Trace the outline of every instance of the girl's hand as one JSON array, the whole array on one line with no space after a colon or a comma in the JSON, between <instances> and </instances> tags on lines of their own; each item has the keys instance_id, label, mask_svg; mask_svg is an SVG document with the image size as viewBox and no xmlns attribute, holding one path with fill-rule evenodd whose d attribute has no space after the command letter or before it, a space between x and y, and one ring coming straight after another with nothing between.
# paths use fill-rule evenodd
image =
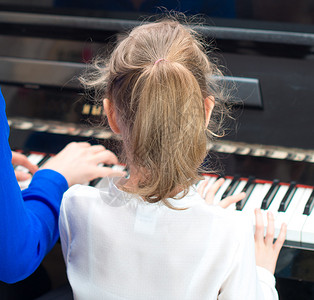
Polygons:
<instances>
[{"instance_id":1,"label":"girl's hand","mask_svg":"<svg viewBox=\"0 0 314 300\"><path fill-rule=\"evenodd\" d=\"M208 180L204 180L198 187L197 190L200 195L205 198L205 200L207 204L208 204L212 205L214 200L215 195L224 182L225 180L222 178L220 178L210 187L206 193L205 197L204 196L204 191L208 183ZM245 195L243 191L242 193L235 195L229 196L219 201L218 205L222 207L222 208L226 208L230 205L244 199Z\"/></svg>"},{"instance_id":2,"label":"girl's hand","mask_svg":"<svg viewBox=\"0 0 314 300\"><path fill-rule=\"evenodd\" d=\"M83 184L96 178L108 176L125 176L126 172L117 171L110 168L100 166L101 163L108 164L118 164L118 160L115 154L101 145L96 145L92 146L88 143L84 142L79 143L73 142L66 146L63 150L45 163L41 169L51 169L56 171L63 175L67 181L69 186L76 184Z\"/></svg>"},{"instance_id":3,"label":"girl's hand","mask_svg":"<svg viewBox=\"0 0 314 300\"><path fill-rule=\"evenodd\" d=\"M38 169L38 167L37 166L32 164L27 158L26 156L20 153L12 151L12 164L15 166L19 165L24 167L30 171L33 175ZM18 181L25 181L31 178L31 174L27 173L23 171L15 170L15 175Z\"/></svg>"},{"instance_id":4,"label":"girl's hand","mask_svg":"<svg viewBox=\"0 0 314 300\"><path fill-rule=\"evenodd\" d=\"M286 237L287 225L284 223L282 224L280 232L277 239L275 243L273 243L274 237L274 218L272 213L270 212L267 213L268 224L265 238L264 236L264 230L263 217L260 209L255 209L256 222L255 241L256 265L265 268L274 274L277 260L280 251L282 247Z\"/></svg>"}]
</instances>

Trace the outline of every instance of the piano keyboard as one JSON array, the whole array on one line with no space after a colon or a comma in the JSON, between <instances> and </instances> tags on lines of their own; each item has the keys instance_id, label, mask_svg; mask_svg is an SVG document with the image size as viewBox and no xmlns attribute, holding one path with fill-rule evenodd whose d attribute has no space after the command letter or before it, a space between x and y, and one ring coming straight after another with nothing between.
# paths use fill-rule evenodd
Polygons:
<instances>
[{"instance_id":1,"label":"piano keyboard","mask_svg":"<svg viewBox=\"0 0 314 300\"><path fill-rule=\"evenodd\" d=\"M237 176L231 177L227 176L223 184L218 191L213 201L214 205L219 203L224 198L242 192L246 192L246 197L237 203L232 205L227 208L246 214L252 218L252 221L255 225L255 217L254 212L255 208L260 208L262 212L266 231L267 223L267 212L270 211L273 213L275 220L275 237L278 236L282 223L287 223L287 233L286 240L288 245L298 246L302 248L310 248L314 250L314 214L313 210L314 202L314 187L302 185L295 182L285 183L278 180L269 181L254 179L254 177L244 178ZM204 174L205 180L209 180L203 195L212 186L219 177L215 175Z\"/></svg>"},{"instance_id":2,"label":"piano keyboard","mask_svg":"<svg viewBox=\"0 0 314 300\"><path fill-rule=\"evenodd\" d=\"M314 187L298 184L295 182L285 183L275 179L271 181L256 179L252 176L247 178L243 178L238 175L226 176L224 182L214 197L213 204L216 205L223 199L228 196L244 192L246 193L246 197L237 203L230 205L227 209L237 211L246 214L252 218L253 225L255 222L254 208L260 208L262 212L266 231L267 219L267 212L271 210L275 219L275 238L279 233L280 229L283 222L287 224L286 246L290 246L314 250L314 214L313 210L314 204ZM41 166L53 156L49 154L34 152L24 153L32 163ZM203 175L208 182L203 194L219 179L219 175L208 174ZM101 179L97 179L85 184L97 187L101 186ZM21 189L26 189L31 180L23 182L19 182ZM125 167L121 165L110 166L117 170L124 170ZM18 165L17 170L28 172L24 167Z\"/></svg>"},{"instance_id":3,"label":"piano keyboard","mask_svg":"<svg viewBox=\"0 0 314 300\"><path fill-rule=\"evenodd\" d=\"M24 153L21 151L16 150L19 152L25 155L31 163L38 166L39 168L52 157L52 155L43 153L34 152ZM30 183L31 179L27 180L18 182L21 189L22 190L28 187ZM23 171L21 172L29 173L28 169L22 166L16 166L14 169L18 171Z\"/></svg>"},{"instance_id":4,"label":"piano keyboard","mask_svg":"<svg viewBox=\"0 0 314 300\"><path fill-rule=\"evenodd\" d=\"M38 166L39 168L50 159L54 155L44 153L34 152L24 153L21 151L17 151L25 155L31 163ZM102 178L98 178L86 183L84 184L87 185L98 187ZM22 190L28 187L31 181L31 179L27 180L18 182L21 189ZM111 165L110 167L114 170L119 171L124 171L126 166L122 165ZM28 169L22 166L16 166L14 169L18 171L23 171L21 172L29 173ZM103 163L102 166L104 166Z\"/></svg>"}]
</instances>

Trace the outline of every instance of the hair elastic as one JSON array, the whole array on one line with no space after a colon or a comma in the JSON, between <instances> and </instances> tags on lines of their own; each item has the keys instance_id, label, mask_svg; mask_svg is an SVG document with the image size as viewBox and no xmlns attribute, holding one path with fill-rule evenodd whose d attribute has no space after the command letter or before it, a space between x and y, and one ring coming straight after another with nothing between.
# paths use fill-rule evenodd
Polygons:
<instances>
[{"instance_id":1,"label":"hair elastic","mask_svg":"<svg viewBox=\"0 0 314 300\"><path fill-rule=\"evenodd\" d=\"M168 61L164 58L162 58L157 60L156 60L154 64L155 65L161 61Z\"/></svg>"}]
</instances>

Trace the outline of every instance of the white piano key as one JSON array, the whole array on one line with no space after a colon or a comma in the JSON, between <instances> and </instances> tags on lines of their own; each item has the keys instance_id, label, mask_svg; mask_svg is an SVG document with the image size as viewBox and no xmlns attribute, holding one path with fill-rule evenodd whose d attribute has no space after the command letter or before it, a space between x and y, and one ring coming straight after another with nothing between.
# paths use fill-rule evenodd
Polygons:
<instances>
[{"instance_id":1,"label":"white piano key","mask_svg":"<svg viewBox=\"0 0 314 300\"><path fill-rule=\"evenodd\" d=\"M278 210L281 202L287 191L289 187L289 185L281 185L278 190L268 209L266 210L261 209L262 213L265 230L266 233L267 223L267 214L268 212L272 212L275 220L278 214Z\"/></svg>"},{"instance_id":2,"label":"white piano key","mask_svg":"<svg viewBox=\"0 0 314 300\"><path fill-rule=\"evenodd\" d=\"M288 225L291 219L303 196L303 194L305 190L304 188L297 188L297 189L290 203L285 212L278 212L278 213L275 219L275 236L277 237L280 231L282 223L286 223L288 227ZM294 232L288 231L287 232L286 240L294 240L295 236ZM300 242L300 239L296 241ZM291 234L291 239L290 237Z\"/></svg>"},{"instance_id":3,"label":"white piano key","mask_svg":"<svg viewBox=\"0 0 314 300\"><path fill-rule=\"evenodd\" d=\"M23 190L27 188L28 188L29 185L31 181L31 179L29 179L25 181L19 181L18 183L20 187L21 190Z\"/></svg>"},{"instance_id":4,"label":"white piano key","mask_svg":"<svg viewBox=\"0 0 314 300\"><path fill-rule=\"evenodd\" d=\"M36 165L42 160L45 155L43 154L35 153L33 153L27 156L28 160L33 164ZM31 179L29 179L25 181L19 181L18 183L19 185L21 190L22 190L26 189L29 185L31 181ZM26 168L22 166L17 166L15 169L15 170L20 171L27 173L29 173L29 170Z\"/></svg>"},{"instance_id":5,"label":"white piano key","mask_svg":"<svg viewBox=\"0 0 314 300\"><path fill-rule=\"evenodd\" d=\"M252 218L253 224L255 224L255 218L254 211L256 208L260 208L263 200L272 185L269 183L264 183L266 184L261 183L257 183L253 190L242 211L244 213L248 215Z\"/></svg>"},{"instance_id":6,"label":"white piano key","mask_svg":"<svg viewBox=\"0 0 314 300\"><path fill-rule=\"evenodd\" d=\"M217 149L217 152L232 153L234 153L237 149L237 147L232 145L224 144L225 145L220 145L219 149Z\"/></svg>"},{"instance_id":7,"label":"white piano key","mask_svg":"<svg viewBox=\"0 0 314 300\"><path fill-rule=\"evenodd\" d=\"M220 188L216 194L214 198L214 203L219 203L220 199L221 201L222 196L230 184L231 184L232 180L233 179L227 178L226 177L225 181Z\"/></svg>"},{"instance_id":8,"label":"white piano key","mask_svg":"<svg viewBox=\"0 0 314 300\"><path fill-rule=\"evenodd\" d=\"M301 242L304 243L310 243L314 244L314 212L313 210L309 216L308 215L303 226L301 234ZM308 201L308 198L307 199Z\"/></svg>"},{"instance_id":9,"label":"white piano key","mask_svg":"<svg viewBox=\"0 0 314 300\"><path fill-rule=\"evenodd\" d=\"M232 195L236 195L242 192L243 189L247 183L247 180L241 180L240 178L240 181L237 186L233 193L232 194ZM229 210L236 210L236 204L234 203L230 205L226 208Z\"/></svg>"},{"instance_id":10,"label":"white piano key","mask_svg":"<svg viewBox=\"0 0 314 300\"><path fill-rule=\"evenodd\" d=\"M127 168L123 165L122 165L116 164L118 165L113 165L112 168L113 170L118 171L125 171L126 169Z\"/></svg>"},{"instance_id":11,"label":"white piano key","mask_svg":"<svg viewBox=\"0 0 314 300\"><path fill-rule=\"evenodd\" d=\"M302 196L299 201L298 205L295 209L291 217L289 222L287 224L287 240L295 241L300 242L302 241L301 235L302 231L302 229L308 216L303 214L305 206L313 190L312 188L305 188Z\"/></svg>"},{"instance_id":12,"label":"white piano key","mask_svg":"<svg viewBox=\"0 0 314 300\"><path fill-rule=\"evenodd\" d=\"M103 177L105 178L100 178L96 179L97 181L98 182L94 185L92 185L96 188L103 188L107 186L109 182L108 177ZM110 165L111 169L118 171L126 171L126 169L125 165L118 164L116 165ZM89 185L92 183L90 182L85 184L83 185ZM102 163L98 165L101 166L105 166ZM128 176L125 177L128 178ZM109 167L108 165L107 167Z\"/></svg>"},{"instance_id":13,"label":"white piano key","mask_svg":"<svg viewBox=\"0 0 314 300\"><path fill-rule=\"evenodd\" d=\"M32 153L27 157L30 162L35 165L39 165L37 164L43 159L45 155L43 154L36 153Z\"/></svg>"},{"instance_id":14,"label":"white piano key","mask_svg":"<svg viewBox=\"0 0 314 300\"><path fill-rule=\"evenodd\" d=\"M272 152L268 154L268 157L279 159L285 159L288 155L289 154L285 151L274 150L273 152L272 150Z\"/></svg>"}]
</instances>

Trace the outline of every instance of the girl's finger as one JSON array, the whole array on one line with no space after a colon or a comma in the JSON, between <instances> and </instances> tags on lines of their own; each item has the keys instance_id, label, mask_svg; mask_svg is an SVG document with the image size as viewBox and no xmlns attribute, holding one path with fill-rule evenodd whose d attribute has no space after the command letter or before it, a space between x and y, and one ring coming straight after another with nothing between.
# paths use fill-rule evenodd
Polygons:
<instances>
[{"instance_id":1,"label":"girl's finger","mask_svg":"<svg viewBox=\"0 0 314 300\"><path fill-rule=\"evenodd\" d=\"M272 245L274 238L274 230L275 232L274 225L274 217L272 213L271 212L267 212L267 220L268 224L267 225L267 229L266 233L265 240L266 245Z\"/></svg>"},{"instance_id":2,"label":"girl's finger","mask_svg":"<svg viewBox=\"0 0 314 300\"><path fill-rule=\"evenodd\" d=\"M264 238L264 227L262 214L260 209L255 209L256 224L255 227L255 241L263 242Z\"/></svg>"},{"instance_id":3,"label":"girl's finger","mask_svg":"<svg viewBox=\"0 0 314 300\"><path fill-rule=\"evenodd\" d=\"M219 178L221 179L216 180L214 184L210 187L205 196L205 199L206 203L211 204L212 204L213 198L214 200L215 195L218 191L220 187L221 187L225 180L223 178Z\"/></svg>"},{"instance_id":4,"label":"girl's finger","mask_svg":"<svg viewBox=\"0 0 314 300\"><path fill-rule=\"evenodd\" d=\"M277 239L275 243L274 244L274 249L276 252L278 256L283 245L286 238L287 226L284 222L281 226L281 229Z\"/></svg>"},{"instance_id":5,"label":"girl's finger","mask_svg":"<svg viewBox=\"0 0 314 300\"><path fill-rule=\"evenodd\" d=\"M227 197L220 201L218 205L222 207L222 208L226 208L230 205L237 202L242 200L247 195L243 192L239 193L241 194L234 195Z\"/></svg>"},{"instance_id":6,"label":"girl's finger","mask_svg":"<svg viewBox=\"0 0 314 300\"><path fill-rule=\"evenodd\" d=\"M202 198L204 198L204 191L209 181L208 179L204 179L198 186L197 188L197 192L201 195Z\"/></svg>"}]
</instances>

